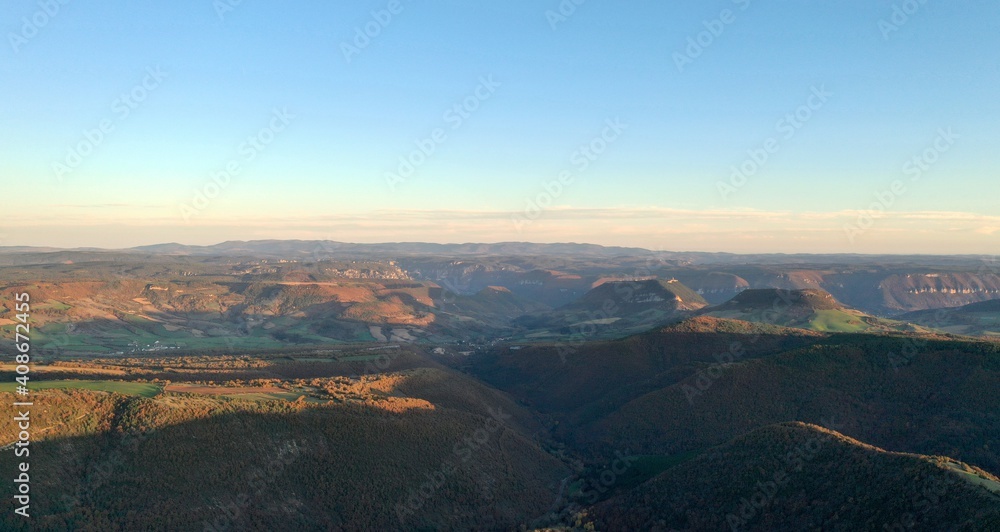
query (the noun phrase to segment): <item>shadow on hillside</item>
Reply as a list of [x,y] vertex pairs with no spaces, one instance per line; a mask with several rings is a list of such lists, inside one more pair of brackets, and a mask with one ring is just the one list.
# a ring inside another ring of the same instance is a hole
[[[412,410],[400,415],[364,405],[301,409],[292,403],[246,403],[225,413],[206,416],[197,403],[168,407],[146,400],[127,402],[110,433],[44,441],[31,444],[31,530],[94,529],[203,529],[208,524],[219,530],[289,530],[442,528],[458,522],[473,528],[511,528],[542,513],[555,497],[559,482],[567,473],[565,467],[518,433],[483,416],[452,410]],[[13,513],[13,483],[2,488],[0,529],[25,530],[24,520]],[[13,452],[3,453],[0,463],[5,470],[16,470]],[[156,427],[132,433],[136,427]]]
[[611,409],[645,393],[681,381],[706,365],[750,360],[813,344],[821,340],[823,336],[811,334],[744,334],[709,332],[668,332],[646,333],[620,340],[591,342],[584,338],[551,344],[528,346],[513,351],[505,347],[473,358],[470,371],[492,385],[511,393],[544,412],[568,412],[599,401],[605,409]]

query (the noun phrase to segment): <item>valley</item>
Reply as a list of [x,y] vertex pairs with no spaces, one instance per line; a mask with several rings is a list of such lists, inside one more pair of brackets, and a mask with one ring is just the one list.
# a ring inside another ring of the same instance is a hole
[[[1000,345],[989,291],[905,292],[910,299],[894,297],[897,289],[829,290],[831,265],[784,267],[748,257],[742,266],[618,254],[618,250],[590,248],[498,257],[459,249],[448,259],[410,249],[311,262],[294,251],[314,244],[283,243],[255,258],[203,254],[171,246],[167,255],[120,251],[111,259],[95,251],[2,252],[0,272],[5,341],[13,343],[14,293],[31,293],[33,436],[34,530],[175,528],[430,529],[630,530],[896,527],[991,529],[1000,524],[1000,402],[992,391],[1000,384]],[[836,268],[844,285],[868,283],[879,268],[887,285],[903,266],[875,266],[880,258],[851,258]],[[997,279],[980,258],[964,263],[915,267],[951,270],[943,278],[990,287]],[[0,425],[0,467],[14,468],[15,425]],[[15,402],[15,364],[0,364],[0,397]],[[23,530],[6,496],[3,529]],[[943,297],[954,306],[929,309]]]

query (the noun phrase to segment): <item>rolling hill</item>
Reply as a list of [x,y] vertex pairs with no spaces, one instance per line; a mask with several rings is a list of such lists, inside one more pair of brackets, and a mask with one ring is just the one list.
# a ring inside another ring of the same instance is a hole
[[519,317],[514,323],[527,329],[526,337],[535,340],[554,337],[578,336],[582,335],[593,338],[619,337],[644,331],[689,315],[694,311],[708,305],[702,297],[676,280],[663,280],[652,279],[633,281],[611,281],[603,282],[585,293],[579,300],[545,313],[532,314]]
[[836,300],[829,293],[819,290],[748,289],[738,294],[726,303],[701,310],[701,314],[719,318],[733,319],[828,332],[917,331],[921,330],[906,323],[878,318],[853,309],[848,308]]
[[547,306],[519,297],[502,288],[491,287],[469,297],[446,292],[433,283],[386,279],[290,280],[286,278],[263,280],[256,276],[242,282],[239,276],[220,276],[214,279],[168,279],[62,280],[29,284],[12,283],[0,288],[0,329],[9,337],[13,337],[16,292],[29,291],[32,297],[37,346],[46,346],[45,353],[93,354],[130,353],[148,349],[280,348],[288,345],[387,341],[453,343],[459,340],[500,335],[509,328],[512,319],[526,312],[545,310]]
[[[325,379],[313,383],[328,388],[330,401],[287,401],[234,399],[217,395],[163,392],[151,398],[82,390],[38,390],[36,400],[47,407],[32,420],[40,428],[31,444],[32,518],[29,523],[13,513],[12,482],[4,490],[2,530],[198,530],[439,529],[458,523],[476,529],[509,529],[543,514],[556,498],[560,479],[569,474],[566,465],[541,449],[528,431],[535,428],[532,415],[499,393],[451,372],[421,369],[407,372],[370,376],[361,380]],[[0,468],[16,469],[14,452],[0,453]],[[17,439],[7,424],[0,431],[5,443]]]
[[1000,481],[993,475],[947,458],[889,452],[819,426],[801,423],[786,423],[766,426],[734,439],[670,469],[645,484],[591,508],[586,515],[601,530],[893,530],[902,529],[935,530],[995,530],[1000,528]]
[[830,416],[843,421],[842,433],[890,450],[949,456],[1000,473],[1000,399],[984,391],[1000,387],[1000,346],[987,342],[963,341],[932,336],[820,333],[702,316],[656,331],[614,341],[527,347],[517,350],[502,348],[475,358],[471,371],[490,384],[509,393],[558,422],[557,435],[586,455],[600,458],[616,451],[662,456],[702,450],[764,425],[789,421],[817,423]]
[[471,357],[469,371],[486,382],[523,400],[533,408],[566,421],[568,426],[592,422],[643,394],[677,383],[695,373],[697,368],[724,360],[732,356],[749,359],[775,354],[814,343],[823,335],[810,331],[707,317],[697,317],[648,332],[613,341],[591,341],[587,338],[521,346],[505,346]]
[[982,392],[1000,385],[1000,349],[995,344],[863,335],[837,335],[775,355],[699,366],[684,379],[631,400],[603,418],[577,427],[574,433],[579,444],[614,449],[626,448],[645,454],[672,454],[703,449],[767,424],[789,421],[821,422],[825,418],[836,418],[843,424],[842,433],[890,450],[954,457],[996,473],[1000,472],[1000,454],[995,450],[1000,443],[1000,400]]
[[995,299],[962,306],[911,312],[899,316],[898,319],[918,324],[927,328],[949,333],[976,336],[1000,337],[1000,299]]

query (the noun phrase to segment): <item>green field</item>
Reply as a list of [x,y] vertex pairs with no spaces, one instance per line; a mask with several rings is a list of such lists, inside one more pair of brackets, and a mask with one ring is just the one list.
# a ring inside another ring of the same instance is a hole
[[[79,389],[95,391],[115,392],[119,394],[140,396],[149,398],[158,395],[162,391],[160,386],[154,384],[116,381],[73,380],[58,380],[54,381],[29,381],[30,390],[53,389]],[[13,382],[0,383],[0,392],[14,392],[18,384]]]
[[361,355],[350,355],[339,358],[339,361],[344,362],[363,362],[376,360],[383,355],[379,354],[363,354]]
[[42,303],[34,305],[34,310],[50,310],[58,312],[64,312],[72,308],[72,306],[63,302],[55,300],[48,300]]
[[775,316],[768,312],[755,310],[751,311],[733,310],[713,311],[708,314],[717,318],[734,319],[762,323],[767,323],[787,327],[801,328],[820,332],[837,333],[859,333],[883,330],[899,330],[904,324],[890,320],[878,319],[858,313],[841,309],[812,309],[809,317],[801,317],[779,314]]
[[[69,334],[66,323],[50,323],[32,330],[32,339],[36,346],[44,348],[46,352],[66,354],[107,354],[120,351],[126,354],[135,352],[135,345],[144,348],[157,342],[166,347],[175,347],[182,350],[253,349],[283,348],[290,345],[327,344],[338,344],[374,341],[366,329],[358,328],[353,338],[346,339],[330,337],[315,333],[311,329],[315,324],[313,320],[284,317],[274,319],[275,328],[266,330],[261,327],[254,328],[248,335],[237,334],[230,325],[199,321],[194,325],[188,324],[180,329],[168,328],[167,324],[126,313],[119,321],[110,321],[103,323],[88,323]],[[0,326],[0,330],[7,338],[13,338],[15,324]]]
[[830,309],[828,310],[815,310],[815,315],[809,320],[808,327],[810,329],[822,332],[837,332],[856,333],[863,332],[871,328],[870,326],[863,321],[857,316],[841,310]]

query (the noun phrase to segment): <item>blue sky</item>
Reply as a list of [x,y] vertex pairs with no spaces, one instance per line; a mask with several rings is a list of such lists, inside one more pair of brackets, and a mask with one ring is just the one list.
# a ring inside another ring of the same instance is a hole
[[[1000,6],[996,2],[876,1],[809,2],[742,0],[663,2],[552,1],[456,2],[264,2],[257,0],[90,3],[10,1],[0,9],[6,46],[0,47],[2,174],[7,177],[1,245],[126,246],[166,241],[205,244],[229,239],[320,238],[347,241],[584,241],[677,250],[744,251],[995,253],[1000,229],[997,175],[1000,139]],[[420,161],[400,180],[400,158]],[[732,166],[754,170],[733,181]],[[579,147],[594,146],[602,152],[588,158]],[[926,158],[917,177],[913,157]],[[232,163],[239,171],[218,177]]]

